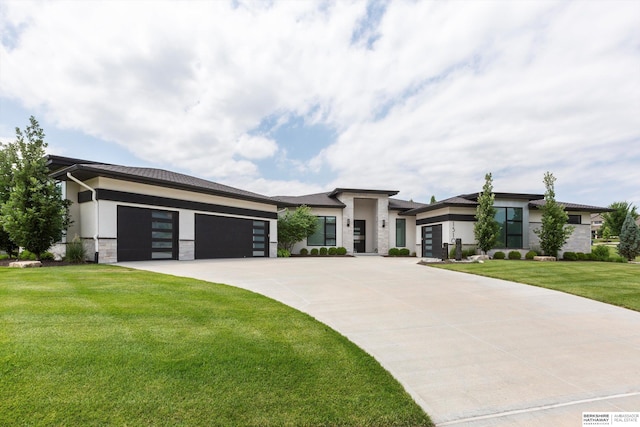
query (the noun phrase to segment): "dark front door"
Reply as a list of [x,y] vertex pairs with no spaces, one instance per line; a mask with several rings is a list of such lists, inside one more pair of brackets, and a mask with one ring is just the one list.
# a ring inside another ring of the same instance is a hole
[[135,261],[157,259],[178,259],[178,212],[123,206],[118,206],[117,211],[117,261]]
[[442,226],[440,223],[439,225],[423,226],[422,229],[422,257],[427,258],[441,258],[442,236]]
[[354,252],[359,253],[366,253],[366,242],[365,238],[366,232],[366,220],[354,220]]

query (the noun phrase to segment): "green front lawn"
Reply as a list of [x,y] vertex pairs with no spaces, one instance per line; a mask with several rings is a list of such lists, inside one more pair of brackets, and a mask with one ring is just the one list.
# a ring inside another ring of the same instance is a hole
[[228,286],[117,267],[94,265],[32,269],[0,268],[0,425],[159,425],[325,426],[431,426],[430,420],[394,378],[371,357],[341,335],[307,315],[259,295]]
[[640,265],[605,262],[546,262],[503,260],[492,260],[481,263],[464,264],[460,263],[444,264],[434,264],[435,267],[475,274],[543,287],[561,291],[616,305],[640,311]]

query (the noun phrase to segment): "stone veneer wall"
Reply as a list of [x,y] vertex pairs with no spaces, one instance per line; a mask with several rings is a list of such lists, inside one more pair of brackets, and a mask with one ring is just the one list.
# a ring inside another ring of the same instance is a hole
[[[98,238],[99,257],[98,262],[101,263],[117,263],[117,239],[113,238]],[[87,254],[91,261],[94,257],[95,247],[93,239],[84,239],[85,247],[87,250]]]
[[178,260],[195,260],[195,240],[179,240],[179,251]]
[[[559,252],[559,258],[566,251],[574,252],[591,253],[591,228],[590,224],[574,224],[575,229],[565,245]],[[543,225],[540,223],[530,223],[529,228],[529,244],[530,248],[539,251],[540,249],[540,238],[532,231],[539,228]]]

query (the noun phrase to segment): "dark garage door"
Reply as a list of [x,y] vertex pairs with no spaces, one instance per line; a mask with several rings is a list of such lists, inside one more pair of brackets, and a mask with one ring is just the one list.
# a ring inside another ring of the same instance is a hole
[[209,215],[195,214],[195,259],[224,258],[269,257],[268,245],[269,223],[265,221]]
[[117,207],[117,255],[118,261],[134,261],[158,259],[178,259],[178,213],[174,211],[168,211],[122,206]]

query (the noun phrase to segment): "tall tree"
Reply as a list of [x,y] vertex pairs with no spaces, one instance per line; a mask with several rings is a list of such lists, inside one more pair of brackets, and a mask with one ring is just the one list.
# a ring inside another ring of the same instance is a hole
[[533,231],[540,238],[540,246],[544,254],[550,256],[557,256],[558,251],[565,245],[568,239],[573,232],[575,227],[567,225],[568,220],[568,216],[563,206],[556,202],[554,186],[556,179],[550,172],[546,172],[543,181],[546,187],[545,196],[545,204],[540,208],[542,211],[542,227]]
[[291,252],[294,244],[305,239],[315,233],[317,226],[318,218],[311,213],[311,209],[304,205],[299,207],[293,212],[287,210],[286,213],[278,218],[278,243],[281,248]]
[[436,203],[436,200],[435,195],[432,195],[430,200],[430,204],[432,204]]
[[1,211],[2,206],[8,201],[13,183],[13,174],[14,154],[11,146],[0,144],[0,250],[3,250],[10,256],[14,255],[17,251],[18,247],[11,239],[2,226]]
[[618,252],[629,261],[634,260],[640,253],[640,229],[636,223],[633,215],[629,212],[626,217],[619,235],[620,239],[620,242],[618,246]]
[[475,216],[476,222],[474,226],[474,232],[479,248],[484,254],[495,246],[498,237],[500,233],[500,224],[495,220],[496,210],[493,205],[495,197],[493,193],[492,178],[491,172],[485,175],[485,183],[483,187],[483,191],[478,195],[478,204]]
[[604,220],[603,226],[608,227],[611,235],[615,236],[619,236],[622,230],[622,227],[628,214],[630,214],[635,221],[638,217],[638,213],[636,211],[636,207],[623,200],[622,202],[615,202],[608,206],[614,211],[601,214]]
[[11,190],[8,199],[2,206],[0,213],[0,219],[2,226],[13,242],[39,256],[53,244],[61,239],[63,231],[67,228],[70,222],[68,209],[70,202],[62,199],[60,189],[49,176],[44,156],[47,145],[44,141],[44,133],[35,118],[31,115],[29,126],[23,131],[16,127],[16,141],[8,145],[13,158]]

